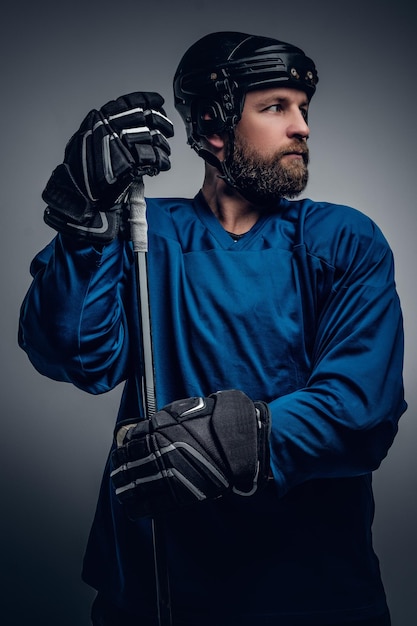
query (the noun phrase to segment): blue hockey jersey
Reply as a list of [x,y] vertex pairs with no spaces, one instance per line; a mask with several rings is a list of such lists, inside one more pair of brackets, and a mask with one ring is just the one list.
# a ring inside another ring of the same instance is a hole
[[[198,626],[329,624],[373,617],[385,611],[385,597],[371,535],[374,508],[370,476],[385,457],[396,433],[398,420],[405,409],[402,380],[403,338],[401,310],[395,287],[392,254],[384,237],[372,220],[352,208],[309,200],[281,201],[274,211],[265,212],[247,235],[235,242],[214,216],[200,192],[194,199],[148,199],[149,247],[149,277],[158,407],[175,399],[233,388],[241,389],[254,400],[267,400],[272,413],[271,464],[274,479],[266,490],[248,499],[233,495],[168,515],[165,525],[171,580],[173,612],[180,623]],[[136,294],[131,244],[117,239],[101,251],[58,235],[34,260],[31,269],[34,279],[22,307],[19,340],[37,370],[53,379],[71,382],[88,393],[103,393],[126,380],[118,419],[140,418],[140,364]],[[144,619],[155,614],[152,549],[149,520],[128,522],[112,491],[106,468],[84,564],[84,579],[118,605]]]

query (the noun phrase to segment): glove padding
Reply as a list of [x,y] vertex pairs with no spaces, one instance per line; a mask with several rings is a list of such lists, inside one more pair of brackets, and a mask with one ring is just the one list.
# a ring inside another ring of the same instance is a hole
[[207,398],[197,397],[176,401],[166,406],[147,420],[134,424],[119,424],[116,439],[118,446],[111,455],[112,468],[111,477],[117,498],[125,507],[128,517],[134,520],[146,516],[156,516],[203,500],[217,498],[229,492],[249,497],[266,483],[269,471],[269,453],[270,411],[265,402],[252,402],[242,391],[230,390],[212,394]]
[[66,146],[64,160],[53,172],[42,195],[47,205],[44,215],[45,222],[60,232],[95,243],[107,243],[117,236],[124,225],[122,197],[135,175],[154,174],[170,169],[170,148],[166,138],[174,136],[173,126],[162,107],[164,100],[159,94],[151,92],[134,92],[109,102],[100,109],[90,111]]

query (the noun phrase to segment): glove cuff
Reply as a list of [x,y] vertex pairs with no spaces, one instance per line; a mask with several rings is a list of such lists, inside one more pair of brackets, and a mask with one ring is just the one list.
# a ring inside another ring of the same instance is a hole
[[245,496],[253,495],[266,481],[269,473],[269,451],[270,413],[268,405],[263,402],[254,403],[247,395],[238,390],[227,390],[212,395],[216,401],[216,407],[213,413],[213,429],[222,448],[232,476],[233,492]]
[[85,241],[95,244],[105,244],[116,238],[119,232],[123,234],[128,231],[126,226],[128,209],[120,202],[116,202],[127,189],[132,179],[131,174],[126,175],[123,180],[111,187],[112,194],[107,194],[106,201],[94,202],[85,196],[76,185],[66,165],[62,163],[54,170],[42,194],[42,198],[48,205],[44,212],[44,221],[47,225],[64,234],[69,235],[76,239]]

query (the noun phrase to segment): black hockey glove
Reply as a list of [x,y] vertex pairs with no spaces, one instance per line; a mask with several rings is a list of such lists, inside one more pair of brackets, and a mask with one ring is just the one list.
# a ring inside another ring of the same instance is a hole
[[153,175],[170,168],[170,148],[166,138],[173,136],[173,126],[162,107],[164,100],[159,94],[151,92],[135,92],[109,102],[99,110],[91,110],[66,146],[64,160],[53,172],[42,195],[47,205],[44,215],[45,222],[58,231],[76,238],[96,243],[107,243],[116,237],[124,224],[121,199],[135,175],[149,174]]
[[212,394],[208,398],[196,397],[173,402],[154,414],[151,419],[134,424],[119,424],[116,439],[118,446],[111,455],[112,468],[111,477],[117,498],[125,506],[127,514],[133,520],[145,516],[156,516],[207,499],[219,498],[230,491],[243,496],[251,496],[267,482],[269,468],[270,411],[265,402],[252,402],[242,391],[230,390]]

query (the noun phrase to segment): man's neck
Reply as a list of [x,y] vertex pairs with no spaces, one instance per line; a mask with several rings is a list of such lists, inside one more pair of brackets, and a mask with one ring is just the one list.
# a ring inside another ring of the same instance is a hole
[[207,203],[225,230],[238,235],[248,232],[258,220],[260,216],[260,210],[248,201],[236,190],[231,187],[217,175],[214,177],[210,176],[206,176],[202,189],[202,192]]

